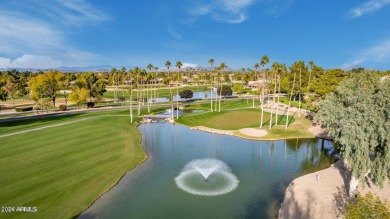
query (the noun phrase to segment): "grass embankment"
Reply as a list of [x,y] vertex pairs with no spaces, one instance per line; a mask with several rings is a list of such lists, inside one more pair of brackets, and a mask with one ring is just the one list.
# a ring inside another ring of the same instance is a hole
[[[191,127],[198,126],[205,126],[211,128],[223,130],[238,130],[244,128],[259,128],[260,124],[260,110],[258,109],[246,108],[248,109],[228,110],[220,112],[210,112],[206,113],[185,115],[178,119],[177,122]],[[274,113],[273,118],[273,124],[272,129],[269,129],[270,117],[270,113],[264,111],[263,126],[262,130],[266,130],[268,134],[262,137],[253,137],[244,135],[237,131],[235,134],[241,137],[262,140],[270,140],[296,138],[313,138],[314,136],[307,129],[312,126],[311,122],[303,117],[293,116],[289,116],[289,124],[288,129],[285,129],[286,119],[286,115],[278,115],[278,125],[275,125],[275,121],[276,117]]]
[[[97,198],[111,187],[126,173],[145,159],[146,155],[140,144],[141,138],[135,124],[130,124],[128,117],[118,116],[107,116],[103,117],[93,117],[80,122],[1,138],[0,152],[0,206],[24,206],[37,207],[38,212],[32,213],[24,212],[0,213],[0,218],[70,218],[75,216],[85,209]],[[66,121],[87,116],[85,115],[72,116],[52,117],[41,122],[24,120],[11,123],[0,123],[2,134],[18,130],[23,130]]]

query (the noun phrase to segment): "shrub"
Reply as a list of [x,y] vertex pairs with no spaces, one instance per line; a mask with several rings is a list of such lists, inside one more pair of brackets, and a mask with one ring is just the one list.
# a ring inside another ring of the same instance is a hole
[[184,99],[192,98],[193,96],[193,91],[189,90],[182,90],[179,94],[180,98],[186,98]]
[[121,96],[122,97],[118,97],[118,101],[120,102],[124,102],[125,101],[125,97]]
[[217,93],[217,94],[225,97],[226,96],[230,96],[232,95],[232,91],[231,87],[227,85],[223,85],[221,89],[221,87],[218,88]]
[[61,111],[65,111],[67,108],[67,106],[63,104],[62,103],[59,107],[60,112]]
[[93,102],[87,102],[87,107],[89,108],[94,107],[95,103]]
[[31,107],[15,107],[15,111],[18,112],[32,111],[33,109],[32,105]]
[[390,206],[389,202],[385,201],[383,202],[378,198],[380,197],[375,196],[371,193],[367,193],[364,197],[358,195],[356,200],[348,204],[344,213],[344,217],[348,219],[360,218],[364,219],[365,218],[380,218],[389,219],[390,217]]

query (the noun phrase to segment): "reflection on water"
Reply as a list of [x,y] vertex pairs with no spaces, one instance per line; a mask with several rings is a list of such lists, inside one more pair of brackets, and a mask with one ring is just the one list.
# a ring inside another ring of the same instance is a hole
[[[315,139],[297,139],[277,141],[257,141],[247,140],[231,136],[223,136],[192,130],[184,126],[165,123],[152,123],[139,126],[143,139],[142,143],[149,156],[147,161],[125,176],[120,183],[88,209],[80,218],[96,217],[103,218],[273,218],[280,204],[287,186],[294,178],[306,173],[329,166],[334,161],[328,154],[332,153],[332,142]],[[240,182],[237,188],[232,192],[219,196],[212,197],[193,195],[179,189],[174,180],[185,165],[195,159],[204,159],[206,158],[217,159],[226,163]]]
[[[193,92],[193,97],[191,98],[186,99],[184,98],[180,98],[180,96],[174,93],[176,93],[177,92],[173,92],[173,101],[180,100],[178,101],[191,100],[202,99],[206,99],[211,97],[211,92],[209,91],[203,91],[201,92]],[[163,97],[159,97],[161,98],[157,98],[147,99],[147,102],[169,102],[169,98]],[[212,97],[215,98],[215,97],[219,97],[219,94],[218,96],[215,88],[212,94]]]

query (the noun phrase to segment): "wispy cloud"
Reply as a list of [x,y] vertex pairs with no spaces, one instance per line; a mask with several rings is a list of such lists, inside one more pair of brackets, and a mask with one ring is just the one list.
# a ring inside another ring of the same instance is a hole
[[352,18],[357,18],[362,16],[366,14],[373,13],[379,10],[385,6],[389,4],[390,4],[390,0],[370,0],[356,7],[351,9],[349,12]]
[[79,60],[86,60],[89,58],[96,58],[96,55],[90,52],[73,48],[67,33],[82,25],[86,25],[108,19],[108,16],[104,13],[93,7],[84,0],[72,0],[68,1],[60,0],[49,3],[41,1],[32,0],[25,5],[19,4],[11,5],[0,10],[0,48],[1,66],[8,65],[8,67],[23,67],[25,62],[34,66],[38,65],[39,68],[44,68],[47,61],[47,67],[52,67],[61,63],[57,60],[81,62]]
[[277,17],[281,15],[288,9],[289,9],[295,0],[222,0],[208,1],[202,0],[204,1],[197,1],[189,11],[189,14],[195,17],[204,16],[209,16],[213,19],[222,22],[236,24],[244,22],[249,19],[248,13],[247,12],[249,7],[254,5],[258,3],[262,7],[258,9],[258,10],[266,14]]
[[342,65],[342,68],[347,69],[365,65],[368,63],[384,63],[389,62],[390,58],[390,39],[387,39],[371,47],[367,48],[362,51],[349,62]]
[[268,14],[275,17],[278,17],[282,15],[291,7],[295,0],[267,0],[269,1],[264,1],[265,7],[264,9],[266,14]]
[[241,23],[247,20],[246,9],[256,1],[254,0],[216,0],[214,1],[207,1],[197,2],[194,7],[189,10],[189,14],[193,16],[202,16],[209,15],[214,19],[218,21],[229,23]]
[[22,56],[17,58],[13,60],[6,58],[0,57],[0,68],[42,68],[40,69],[47,68],[54,68],[58,67],[62,65],[62,62],[57,60],[52,59],[51,57],[43,56],[28,55],[24,55]]
[[172,26],[168,26],[168,30],[167,30],[170,35],[177,40],[181,40],[182,38],[182,34],[176,31]]

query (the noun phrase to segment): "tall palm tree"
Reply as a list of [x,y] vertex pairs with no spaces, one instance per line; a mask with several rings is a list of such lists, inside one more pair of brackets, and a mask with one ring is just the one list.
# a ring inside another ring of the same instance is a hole
[[167,67],[168,73],[168,82],[169,80],[168,85],[169,87],[168,88],[170,91],[170,96],[171,112],[171,120],[173,120],[173,101],[172,90],[170,88],[170,73],[169,69],[171,65],[171,62],[170,61],[166,61],[165,66]]
[[[218,77],[219,81],[220,81],[220,85],[219,88],[220,86],[219,104],[219,108],[218,112],[221,112],[221,106],[222,90],[222,82],[221,77]],[[227,69],[227,65],[223,62],[222,62],[219,67],[222,72],[226,67]]]
[[126,74],[126,68],[124,67],[122,67],[119,73],[120,73],[120,78],[119,78],[121,83],[122,91],[122,95],[123,101],[121,101],[121,105],[123,106],[123,102],[125,98],[124,85],[123,87],[124,82],[124,78]]
[[[178,114],[179,108],[178,101],[179,97],[178,88],[178,84],[177,86],[177,102],[176,100],[177,104],[176,119],[178,119]],[[178,69],[179,69],[178,74],[180,74],[180,70],[183,65],[180,61],[177,61],[175,65]]]
[[155,85],[156,83],[155,88],[156,86],[155,93],[155,104],[157,104],[158,93],[160,85],[160,83],[158,83],[158,75],[157,73],[159,69],[156,65],[154,68],[155,72]]
[[314,62],[313,61],[309,61],[309,71],[310,69],[309,73],[308,86],[308,90],[309,92],[311,79],[312,70],[314,66]]
[[112,68],[110,71],[110,73],[112,77],[112,81],[114,86],[116,86],[116,89],[114,91],[114,101],[116,104],[117,96],[117,89],[118,89],[117,85],[118,87],[117,82],[117,70],[116,68]]
[[299,111],[298,115],[300,118],[301,113],[301,104],[302,88],[302,78],[301,67],[299,72],[300,76],[300,80],[299,84],[300,84],[299,94],[298,98],[299,96],[299,102],[298,113]]
[[136,85],[137,91],[137,99],[138,111],[138,115],[140,115],[141,111],[141,101],[140,97],[141,97],[140,91],[139,80],[141,78],[140,75],[140,69],[137,67],[136,66],[133,70],[133,77],[135,76]]
[[211,60],[210,58],[208,62],[211,66],[212,69],[214,63],[214,59],[212,57]]
[[254,67],[255,69],[255,76],[254,81],[257,81],[257,70],[259,67],[259,63],[255,63]]
[[263,113],[264,107],[264,99],[265,87],[266,79],[265,64],[266,66],[269,62],[270,61],[268,56],[266,55],[265,55],[261,58],[260,62],[260,66],[261,64],[263,68],[263,78],[261,100],[261,118],[260,127],[261,129],[263,125],[263,121],[264,111]]
[[[133,91],[133,82],[132,84],[131,82],[130,91],[130,95],[129,93],[130,97],[129,102],[130,118],[132,124],[133,122],[133,111],[132,107]],[[132,81],[133,76],[133,72],[130,68],[128,72],[129,78],[129,80],[132,82],[133,80]]]
[[[273,104],[273,106],[271,110],[270,122],[269,126],[270,130],[272,127],[272,123],[273,113],[275,106],[276,87],[277,87],[277,76],[279,69],[279,64],[278,62],[274,62],[272,65],[273,80],[274,86]],[[277,107],[276,109],[276,124],[277,122]]]
[[290,96],[289,101],[287,112],[286,117],[286,123],[285,127],[286,129],[288,128],[289,112],[291,103],[291,99],[293,94],[294,88],[296,77],[296,71],[294,71],[294,76],[293,83]]
[[[210,97],[210,111],[213,112],[213,96],[212,98],[213,90],[213,83],[212,74],[210,74],[210,78],[211,84],[210,82],[211,86],[211,88],[210,92],[211,90]],[[212,68],[214,63],[214,59],[212,58],[207,62],[211,65],[211,69]]]

